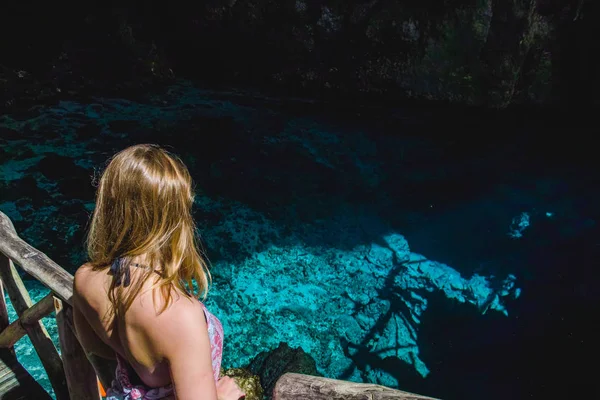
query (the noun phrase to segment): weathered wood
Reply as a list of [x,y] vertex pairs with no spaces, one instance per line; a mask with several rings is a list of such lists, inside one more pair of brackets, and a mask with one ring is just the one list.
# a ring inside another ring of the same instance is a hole
[[[0,343],[1,341],[1,337],[4,332],[9,325],[9,319],[8,312],[4,290],[3,284],[0,278]],[[8,351],[14,355],[14,350],[13,346],[7,346]]]
[[97,356],[93,354],[88,354],[88,359],[92,366],[99,380],[102,384],[104,388],[108,388],[111,386],[112,382],[115,377],[115,373],[117,365],[116,360],[108,360]]
[[58,265],[42,252],[36,249],[24,241],[18,236],[10,219],[4,213],[0,211],[0,251],[15,263],[19,265],[23,270],[46,286],[64,301],[71,305],[72,290],[73,288],[73,276]]
[[8,349],[0,349],[0,400],[51,400],[50,396],[42,387],[28,372],[18,361],[16,357],[12,351]]
[[319,400],[387,400],[433,400],[433,398],[396,390],[380,385],[350,382],[294,373],[286,373],[279,378],[273,391],[273,400],[298,400],[302,399]]
[[14,321],[0,333],[0,348],[10,348],[27,333],[27,328],[36,323],[42,318],[43,318],[54,312],[54,296],[50,293],[37,303],[23,312],[20,318]]
[[[17,360],[13,346],[9,348],[0,348],[0,399],[5,400],[31,399],[50,400],[51,397]],[[0,331],[2,334],[9,325],[8,313],[5,300],[4,286],[0,278]]]
[[4,289],[1,278],[0,280],[0,332],[7,328],[9,324],[9,320],[7,307],[5,299]]
[[[23,241],[17,234],[12,223],[8,217],[0,211],[0,254],[3,253],[9,256],[15,263],[19,265],[28,273],[54,292],[60,299],[70,305],[73,291],[73,276],[52,261],[47,256]],[[89,354],[88,358],[103,385],[108,388],[114,378],[114,372],[116,368],[116,361],[108,360],[97,357]],[[76,337],[76,331],[72,325],[70,318],[65,321],[69,324],[72,331]],[[61,352],[66,351],[61,346]]]
[[67,382],[70,394],[72,399],[85,400],[92,399],[96,400],[101,398],[97,382],[96,374],[94,369],[88,360],[85,353],[72,329],[73,324],[72,313],[69,305],[64,304],[57,296],[54,301],[60,346],[62,351],[62,359]]
[[[35,323],[24,326],[53,387],[57,400],[69,400],[69,395],[62,363],[60,356],[46,329],[40,320]],[[11,260],[0,254],[0,276],[15,310],[20,318],[33,304],[30,297],[14,265]]]

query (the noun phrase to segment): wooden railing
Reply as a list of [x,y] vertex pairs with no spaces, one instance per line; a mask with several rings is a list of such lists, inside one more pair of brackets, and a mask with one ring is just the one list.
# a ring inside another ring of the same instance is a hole
[[305,399],[318,400],[436,400],[433,398],[393,389],[380,385],[351,382],[295,373],[285,373],[278,379],[273,392],[273,400],[301,400]]
[[[0,211],[0,398],[38,399],[51,398],[14,358],[14,345],[23,336],[28,335],[43,365],[58,400],[75,400],[100,399],[97,379],[108,388],[114,376],[114,364],[91,355],[86,356],[77,337],[73,322],[72,303],[73,276],[54,262],[47,256],[24,241],[18,236],[10,219]],[[379,385],[363,384],[292,373],[286,373],[279,378],[273,391],[273,400],[326,399],[366,399],[431,400],[431,398],[392,389]],[[50,289],[50,293],[34,305],[17,270],[15,264]],[[59,340],[60,356],[41,320],[41,319],[55,312]],[[9,324],[3,289],[5,289],[18,316],[17,320]],[[18,394],[6,395],[11,391]]]
[[[3,290],[0,300],[0,312],[4,325],[0,326],[0,349],[13,349],[14,344],[27,333],[48,376],[57,400],[82,399],[100,399],[97,381],[97,376],[92,363],[96,363],[99,371],[107,370],[100,361],[91,356],[89,360],[79,343],[74,329],[71,303],[73,283],[73,276],[54,262],[50,258],[21,239],[17,234],[11,221],[4,213],[0,212],[0,288],[5,289],[18,316],[17,320],[9,324]],[[34,305],[16,268],[15,263],[21,267],[24,271],[47,287],[52,292]],[[55,312],[61,355],[57,349],[40,319]],[[20,383],[15,377],[16,382],[7,382],[4,390],[11,390],[23,385],[19,390],[25,393],[37,382],[26,379]],[[110,384],[112,376],[101,374],[100,379],[104,384]],[[0,389],[0,399],[4,396]],[[10,371],[4,371],[7,376]]]

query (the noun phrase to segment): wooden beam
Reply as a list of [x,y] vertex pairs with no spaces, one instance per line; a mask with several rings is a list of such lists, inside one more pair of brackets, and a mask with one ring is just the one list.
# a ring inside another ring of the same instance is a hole
[[95,354],[87,354],[88,359],[96,373],[96,375],[102,384],[104,388],[110,388],[115,377],[115,373],[117,366],[117,360],[110,360],[96,356]]
[[20,318],[14,321],[5,329],[0,334],[0,348],[12,348],[17,341],[27,334],[27,328],[37,323],[41,319],[54,312],[54,296],[49,294],[41,300],[23,312]]
[[53,261],[46,255],[21,239],[17,234],[11,220],[9,219],[7,215],[0,211],[0,251],[15,263],[19,265],[23,270],[47,287],[63,300],[70,304],[73,290],[73,276]]
[[9,325],[9,320],[7,307],[5,299],[4,289],[1,278],[0,280],[0,332],[3,332]]
[[6,349],[0,349],[0,399],[5,400],[26,400],[30,399],[41,400],[52,400],[49,394],[31,375],[18,361],[12,350]]
[[[61,359],[47,331],[39,319],[36,323],[24,326],[36,351],[53,387],[57,400],[70,400],[67,385],[65,379],[65,375]],[[20,318],[24,314],[26,310],[33,306],[30,296],[21,279],[19,274],[12,261],[2,254],[0,254],[0,276],[15,310]]]
[[91,400],[97,400],[101,399],[95,371],[87,358],[85,353],[72,329],[73,324],[72,313],[69,305],[64,304],[60,299],[55,297],[54,302],[60,345],[62,352],[62,359],[68,387],[72,399]]
[[321,400],[362,400],[366,399],[373,400],[434,400],[433,398],[405,392],[374,384],[358,383],[294,373],[286,373],[279,378],[273,391],[273,400],[298,400],[302,399]]
[[[5,334],[5,330],[9,327],[9,320],[4,287],[0,278],[0,343],[1,341],[1,337]],[[12,345],[6,347],[8,353],[15,355],[14,348]]]

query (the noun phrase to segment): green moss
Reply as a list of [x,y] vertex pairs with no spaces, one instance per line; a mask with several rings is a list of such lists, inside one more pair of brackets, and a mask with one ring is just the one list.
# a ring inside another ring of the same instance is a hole
[[259,376],[253,374],[248,370],[244,368],[232,368],[222,372],[221,376],[227,376],[232,377],[245,394],[245,400],[263,400],[263,390],[261,385]]

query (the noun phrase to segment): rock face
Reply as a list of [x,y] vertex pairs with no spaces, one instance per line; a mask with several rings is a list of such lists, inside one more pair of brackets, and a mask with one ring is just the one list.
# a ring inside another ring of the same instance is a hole
[[[463,104],[503,107],[512,104],[550,104],[558,100],[588,105],[593,102],[595,70],[591,60],[599,44],[593,40],[598,31],[596,3],[588,0],[522,0],[511,2],[496,0],[409,0],[400,2],[385,0],[210,0],[212,1],[138,7],[125,3],[118,9],[59,8],[55,4],[32,15],[26,7],[17,5],[0,16],[0,34],[11,39],[0,44],[0,100],[8,106],[25,97],[53,96],[90,91],[94,93],[112,88],[148,86],[161,79],[186,77],[212,84],[247,85],[260,89],[275,89],[298,95],[359,97],[387,95],[396,100],[404,98],[428,99]],[[46,33],[42,35],[19,35],[22,31]]]

